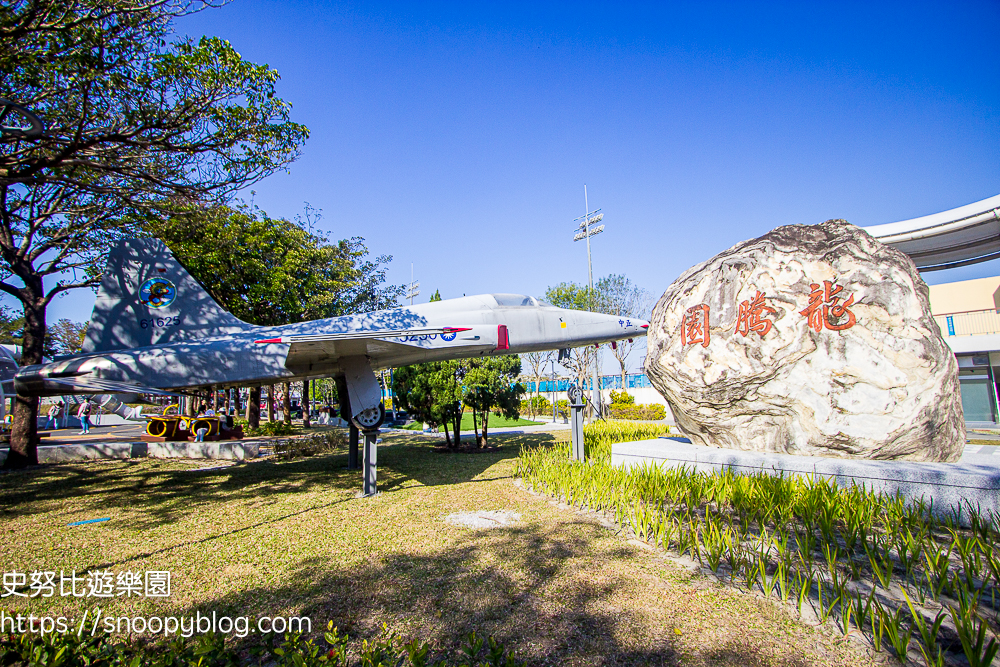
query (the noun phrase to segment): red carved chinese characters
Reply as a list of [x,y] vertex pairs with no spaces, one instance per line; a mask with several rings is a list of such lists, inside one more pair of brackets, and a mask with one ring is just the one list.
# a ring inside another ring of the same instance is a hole
[[688,309],[685,314],[681,329],[682,344],[686,346],[692,344],[701,343],[703,347],[707,347],[710,339],[709,324],[709,317],[710,307],[706,304],[701,304]]
[[[809,305],[800,314],[806,316],[810,327],[819,332],[825,327],[830,330],[839,331],[852,327],[856,322],[856,316],[848,309],[854,302],[854,294],[841,303],[842,297],[837,296],[844,288],[829,281],[824,281],[823,285],[811,284],[811,291],[809,295]],[[847,320],[839,324],[832,323],[841,320],[846,314]]]
[[752,300],[745,300],[740,303],[736,328],[736,332],[746,337],[752,330],[762,337],[768,333],[773,325],[772,321],[765,319],[765,315],[773,315],[778,312],[765,304],[765,294],[758,290]]

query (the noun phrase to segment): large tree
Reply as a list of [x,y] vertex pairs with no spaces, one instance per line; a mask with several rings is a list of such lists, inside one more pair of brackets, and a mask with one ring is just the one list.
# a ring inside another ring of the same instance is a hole
[[[47,306],[56,295],[67,290],[96,285],[111,242],[135,230],[121,224],[131,212],[158,207],[164,202],[219,199],[284,167],[296,158],[308,133],[305,127],[289,120],[290,106],[275,95],[276,71],[244,60],[227,41],[206,37],[197,40],[172,36],[172,20],[209,4],[179,0],[11,0],[0,13],[0,96],[27,108],[44,121],[42,136],[28,139],[9,135],[0,141],[0,289],[21,302],[24,319],[22,364],[42,361]],[[17,396],[7,468],[36,463],[35,432],[38,398]]]
[[[466,392],[464,380],[469,368],[465,359],[409,365],[394,370],[392,384],[393,393],[401,408],[407,411],[417,420],[435,427],[443,425],[448,448],[457,448],[461,443],[461,419]],[[449,432],[449,428],[453,428],[454,438]]]
[[66,355],[78,353],[83,345],[89,323],[85,322],[74,322],[63,317],[49,328],[49,335],[52,344],[58,353]]
[[[205,208],[189,207],[169,215],[145,215],[145,231],[163,240],[189,272],[204,285],[211,296],[231,313],[243,320],[260,326],[273,326],[393,307],[402,292],[402,286],[385,285],[386,266],[392,257],[382,256],[370,259],[362,237],[333,241],[325,234],[312,230],[318,221],[318,212],[309,206],[306,218],[298,217],[295,222],[271,218],[259,208],[242,205]],[[258,427],[260,387],[251,388],[247,417],[251,427]],[[287,422],[291,415],[282,401],[282,410]],[[286,386],[283,390],[286,400],[289,392]]]
[[331,241],[329,235],[303,228],[302,222],[272,218],[255,206],[239,205],[207,208],[187,208],[170,215],[147,215],[143,224],[146,232],[164,241],[183,265],[202,283],[213,298],[240,319],[260,326],[271,326],[394,307],[403,291],[402,286],[384,285],[390,256],[371,257],[362,237]]
[[[509,419],[515,420],[519,418],[520,401],[525,391],[523,386],[516,381],[521,371],[521,362],[518,356],[506,356],[473,358],[467,361],[468,370],[464,378],[464,384],[466,388],[465,404],[473,408],[473,421],[477,444],[486,447],[488,443],[488,434],[489,418],[491,412]],[[481,418],[481,438],[478,431],[477,418]]]

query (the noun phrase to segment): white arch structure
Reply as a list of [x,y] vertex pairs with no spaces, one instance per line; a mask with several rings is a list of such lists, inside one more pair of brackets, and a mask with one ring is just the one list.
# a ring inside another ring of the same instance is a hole
[[910,256],[920,271],[930,271],[958,267],[994,259],[1000,257],[1000,194],[984,200],[942,212],[907,220],[862,228],[879,240],[904,252]]

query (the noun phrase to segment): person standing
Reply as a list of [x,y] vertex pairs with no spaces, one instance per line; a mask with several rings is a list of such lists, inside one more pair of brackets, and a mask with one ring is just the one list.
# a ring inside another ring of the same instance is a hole
[[78,434],[89,434],[90,428],[90,424],[91,404],[88,398],[81,405],[77,412],[77,416],[80,420],[82,431]]
[[52,427],[58,428],[60,412],[61,412],[59,403],[53,403],[50,407],[47,413],[48,418],[44,428],[47,430],[54,428]]

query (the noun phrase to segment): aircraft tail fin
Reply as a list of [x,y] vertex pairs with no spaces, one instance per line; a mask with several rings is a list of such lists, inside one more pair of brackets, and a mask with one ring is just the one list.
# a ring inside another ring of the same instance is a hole
[[121,240],[111,251],[95,304],[82,352],[87,353],[118,350],[197,339],[246,331],[253,327],[224,310],[176,259],[164,243],[156,239],[133,239]]

